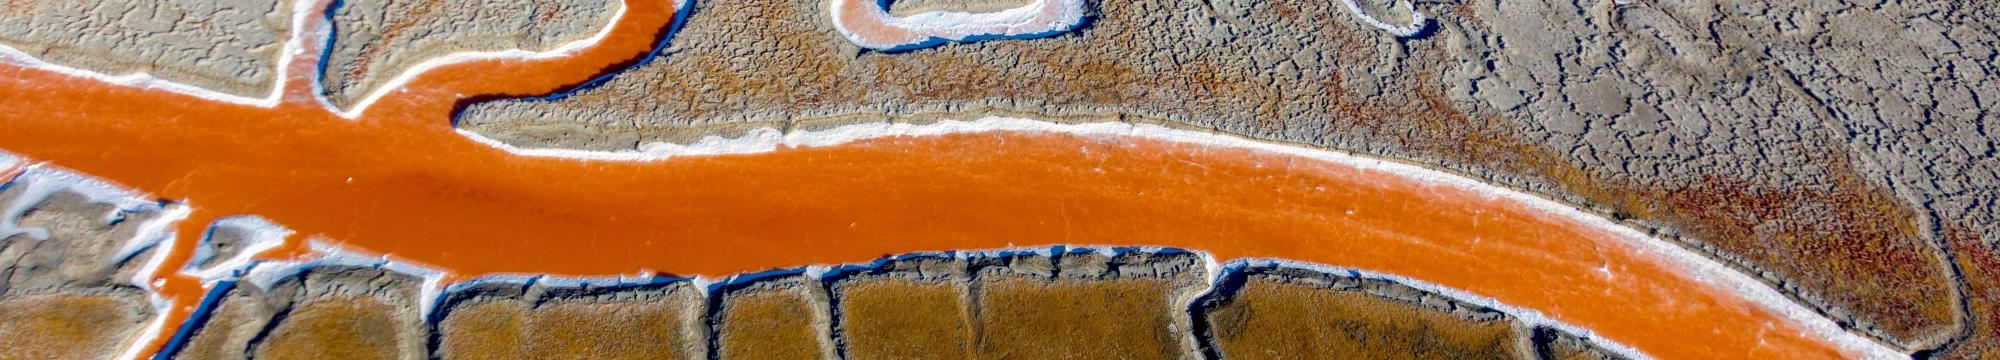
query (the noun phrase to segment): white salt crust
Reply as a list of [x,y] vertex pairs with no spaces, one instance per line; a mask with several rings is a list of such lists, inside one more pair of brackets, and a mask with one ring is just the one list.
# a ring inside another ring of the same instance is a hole
[[[753,152],[743,149],[776,149],[778,143],[790,146],[830,146],[863,139],[896,136],[930,136],[988,131],[1055,132],[1094,137],[1128,136],[1234,148],[1244,148],[1308,157],[1369,171],[1379,171],[1440,185],[1486,192],[1497,198],[1519,201],[1543,211],[1572,218],[1619,236],[1634,250],[1674,264],[1702,282],[1727,290],[1806,326],[1810,332],[1866,358],[1894,359],[1907,357],[1880,344],[1839,329],[1836,325],[1789,301],[1761,283],[1696,254],[1616,224],[1536,196],[1516,193],[1472,180],[1411,165],[1371,159],[1336,152],[1262,143],[1228,136],[1143,125],[1108,123],[1070,125],[1022,119],[991,117],[972,122],[945,121],[930,125],[888,124],[860,124],[818,132],[802,131],[779,137],[747,136],[736,141],[707,141],[713,145],[672,147],[685,153],[670,154],[606,153],[588,159],[620,158],[626,160],[662,159],[675,156]],[[653,281],[653,272],[644,270],[632,275],[588,277],[493,274],[455,284],[443,284],[444,272],[430,266],[342,247],[323,239],[314,239],[309,246],[321,255],[305,261],[252,261],[242,279],[264,289],[313,267],[334,265],[378,268],[424,278],[419,301],[420,315],[428,318],[444,291],[482,282],[524,283],[535,280],[553,286],[602,286]],[[1648,358],[1631,347],[1601,337],[1587,330],[1555,321],[1534,310],[1511,306],[1493,299],[1412,278],[1358,269],[1274,259],[1240,259],[1223,264],[1207,252],[1186,250],[1201,257],[1207,285],[1211,290],[1228,269],[1258,266],[1290,267],[1390,281],[1508,313],[1530,324],[1546,326],[1581,335],[1600,346],[1633,358]],[[110,184],[41,165],[32,165],[15,184],[77,190],[93,199],[144,199]],[[186,217],[189,207],[175,204],[131,241],[170,248],[175,240],[169,226]],[[1054,247],[952,251],[953,256],[962,259],[1020,253],[1056,256]],[[236,217],[213,226],[248,227],[266,235],[290,231],[253,217]],[[140,347],[161,334],[164,318],[155,318],[142,338],[126,351],[131,359],[148,350]],[[700,276],[690,280],[706,297],[712,284],[733,282],[760,272],[713,279]],[[1070,247],[1114,257],[1120,249],[1158,251],[1166,248]],[[800,267],[799,272],[816,280],[838,265],[817,265]],[[147,265],[148,273],[162,266],[166,253],[157,253]],[[151,293],[155,310],[163,314],[170,302]],[[1188,306],[1208,289],[1179,301]],[[730,143],[743,141],[757,141],[757,146]],[[147,281],[142,274],[135,282]],[[752,133],[772,134],[774,130]]]
[[[522,155],[597,160],[655,160],[678,156],[766,152],[781,146],[830,146],[862,139],[898,136],[920,136],[994,131],[1051,132],[1104,137],[1126,136],[1254,150],[1311,158],[1473,191],[1526,204],[1548,214],[1568,218],[1615,235],[1635,251],[1661,259],[1686,271],[1689,276],[1739,296],[1805,326],[1809,331],[1865,358],[1907,358],[1887,346],[1842,330],[1838,325],[1787,299],[1777,290],[1705,257],[1611,221],[1550,200],[1439,171],[1344,153],[1259,142],[1239,137],[1172,129],[1158,126],[1115,123],[1061,124],[1025,119],[988,117],[970,122],[948,121],[927,125],[891,124],[858,124],[821,131],[802,131],[786,134],[774,129],[759,129],[740,139],[709,137],[692,144],[651,143],[641,146],[639,151],[600,152],[557,149],[520,149],[460,129],[468,138]],[[260,98],[244,97],[163,80],[144,73],[113,75],[52,64],[10,47],[0,45],[0,62],[127,86],[162,90],[227,103],[273,108],[282,100],[287,81],[301,81],[286,73],[301,56],[317,58],[306,51],[308,38],[326,39],[331,27],[321,21],[311,29],[298,25],[282,51],[271,95]],[[1025,17],[1010,10],[987,14],[929,13],[894,20],[893,24],[926,29],[962,39],[984,35],[1021,35],[1035,28],[1058,28],[1063,17]],[[345,118],[356,118],[379,98],[400,90],[419,73],[449,64],[492,59],[543,59],[563,56],[598,43],[610,33],[609,25],[592,37],[567,43],[549,52],[519,50],[457,53],[424,62],[395,78],[345,112],[320,99],[321,105]],[[1412,24],[1400,26],[1380,21],[1362,11],[1353,0],[1342,0],[1349,9],[1371,25],[1402,37],[1419,35],[1429,19],[1406,0],[1403,6],[1412,13]],[[375,264],[425,274],[436,274],[436,270],[405,264],[382,257],[342,255],[331,261]],[[307,24],[307,17],[323,11],[324,3],[301,1],[294,7],[293,24]],[[940,27],[943,21],[955,21],[1015,30],[972,34],[967,26]],[[433,300],[441,274],[426,277],[426,311]],[[26,231],[12,226],[15,213],[10,205],[0,231]],[[622,1],[609,23],[616,24],[627,8]],[[1038,0],[1036,4],[1049,7],[1049,1],[1062,1],[1065,6],[1078,0]],[[160,329],[154,325],[143,337],[156,337]],[[130,359],[144,349],[127,350]],[[687,0],[677,0],[677,7],[687,7]],[[842,31],[851,41],[858,35]],[[31,164],[28,173],[40,168]]]
[[262,107],[274,107],[282,100],[286,81],[290,81],[289,66],[298,56],[307,56],[303,48],[305,35],[297,25],[307,23],[307,17],[319,12],[326,5],[317,1],[296,1],[292,11],[293,33],[280,51],[280,57],[277,63],[271,91],[265,97],[250,97],[220,92],[161,79],[144,72],[138,72],[121,75],[112,75],[94,71],[52,64],[10,46],[0,45],[0,62],[28,68],[54,72],[76,77],[133,87],[161,90],[226,103]]
[[446,272],[433,267],[415,262],[397,259],[389,255],[371,253],[364,250],[343,247],[332,241],[316,237],[307,241],[309,248],[318,254],[308,259],[295,261],[262,261],[253,263],[242,279],[260,289],[269,289],[280,281],[295,277],[307,270],[322,266],[370,267],[413,276],[422,279],[418,301],[421,317],[428,318],[438,296],[445,286],[443,282]]
[[1745,274],[1682,247],[1556,201],[1433,169],[1342,152],[1263,142],[1232,135],[1175,129],[1152,124],[1102,123],[1066,124],[1021,118],[987,117],[969,121],[948,120],[922,125],[903,123],[867,123],[841,126],[824,130],[797,130],[787,134],[774,128],[754,129],[735,139],[710,136],[686,145],[656,142],[640,145],[639,150],[593,151],[562,149],[522,149],[465,130],[458,131],[469,139],[520,155],[603,161],[656,161],[675,157],[769,152],[782,147],[823,147],[876,138],[932,136],[988,132],[1054,133],[1106,139],[1139,138],[1205,146],[1240,149],[1306,158],[1439,186],[1445,186],[1521,204],[1545,215],[1570,220],[1589,228],[1610,234],[1616,242],[1643,257],[1659,260],[1698,281],[1743,298],[1805,328],[1811,336],[1826,339],[1843,349],[1866,358],[1887,359],[1908,357],[1883,344],[1842,329],[1839,325],[1792,301],[1777,290]]
[[[1024,6],[986,13],[972,13],[937,10],[901,17],[891,15],[882,6],[882,2],[873,0],[834,0],[829,7],[835,28],[852,43],[866,48],[878,50],[907,50],[935,46],[946,41],[963,42],[982,38],[1015,39],[1041,36],[1069,31],[1081,25],[1086,4],[1081,0],[1039,0]],[[1400,25],[1387,23],[1366,12],[1355,0],[1341,0],[1346,8],[1358,18],[1369,25],[1402,38],[1418,37],[1428,25],[1429,15],[1416,11],[1412,0],[1402,0],[1402,9],[1411,13],[1409,23]],[[854,28],[877,24],[900,32],[895,34],[857,33]],[[848,7],[859,7],[863,13],[857,15],[868,24],[850,24],[846,22]]]
[[[275,224],[261,217],[250,215],[240,215],[219,218],[210,224],[208,232],[201,237],[193,253],[180,272],[199,279],[206,286],[231,277],[240,271],[246,271],[254,262],[254,255],[282,245],[285,239],[295,233],[291,230]],[[207,261],[215,255],[214,245],[210,241],[215,232],[222,230],[234,230],[244,233],[243,243],[236,254],[206,267],[196,267],[196,265]]]
[[[829,11],[836,29],[851,42],[870,49],[883,50],[914,49],[937,44],[944,40],[961,42],[978,37],[1008,38],[1051,34],[1070,30],[1082,24],[1085,5],[1082,0],[1039,0],[1024,6],[986,13],[971,13],[948,11],[928,11],[904,17],[891,16],[876,0],[833,0]],[[903,31],[905,36],[856,33],[849,28],[857,24],[844,23],[846,8],[855,5],[863,9],[862,17],[871,22]]]
[[[0,45],[0,62],[22,67],[47,71],[119,85],[160,90],[226,103],[267,108],[274,108],[284,99],[287,86],[294,81],[309,82],[318,103],[328,111],[347,119],[356,119],[370,106],[385,96],[404,91],[404,87],[418,75],[437,68],[458,63],[492,60],[533,60],[559,58],[596,45],[611,33],[614,27],[607,25],[590,37],[569,42],[548,51],[532,51],[517,49],[498,51],[454,53],[424,61],[393,78],[359,101],[350,109],[338,109],[325,99],[323,90],[316,80],[319,74],[288,74],[295,68],[294,63],[300,61],[319,62],[321,45],[331,36],[332,26],[326,21],[309,21],[311,16],[322,15],[328,4],[323,1],[297,1],[292,11],[293,31],[281,50],[271,91],[265,97],[247,97],[164,80],[143,72],[115,75],[50,63],[9,46]],[[606,24],[617,24],[627,10],[626,2],[620,1]],[[688,0],[673,0],[677,9],[688,7]]]
[[[156,202],[149,197],[123,187],[46,164],[26,164],[23,158],[0,150],[0,174],[19,166],[22,172],[10,179],[3,179],[8,187],[19,187],[20,195],[0,207],[0,239],[24,234],[34,241],[47,240],[49,233],[45,228],[19,226],[18,221],[25,212],[58,193],[78,194],[93,203],[110,204],[117,208],[104,215],[102,220],[107,223],[123,221],[126,213],[157,212],[157,216],[140,224],[132,237],[124,241],[112,256],[114,261],[126,261],[147,249],[172,247],[175,237],[173,225],[187,217],[192,209],[184,204]],[[150,277],[166,261],[167,251],[155,251],[128,283],[147,290],[149,306],[156,315],[122,352],[124,358],[136,358],[149,350],[144,346],[161,336],[165,315],[171,307],[171,301],[151,290]]]
[[[172,310],[173,299],[164,297],[153,288],[160,284],[150,283],[151,275],[163,268],[171,254],[165,250],[174,248],[178,238],[173,225],[186,219],[192,211],[192,207],[185,203],[167,204],[162,215],[144,225],[132,242],[129,242],[127,248],[142,250],[146,247],[135,247],[130,244],[142,242],[151,242],[153,247],[164,250],[154,252],[142,268],[131,280],[133,284],[145,290],[155,315],[141,331],[140,335],[122,352],[121,359],[138,359],[154,350],[147,346],[160,337],[168,335],[165,322],[167,314]],[[137,194],[135,190],[127,194]]]
[[[565,43],[553,49],[545,51],[532,51],[520,49],[512,49],[501,51],[469,52],[454,53],[421,62],[383,84],[348,110],[337,109],[323,97],[324,92],[319,82],[312,82],[316,96],[320,96],[320,104],[344,118],[353,119],[357,118],[371,105],[382,98],[391,94],[404,91],[404,87],[417,76],[443,66],[462,63],[493,60],[539,60],[560,58],[594,46],[610,35],[627,11],[626,1],[621,0],[613,13],[598,32],[589,37]],[[675,2],[675,10],[683,9],[689,6],[688,0],[670,0]],[[330,33],[330,28],[324,27],[316,31],[323,33]],[[666,1],[664,0],[641,0],[645,1]]]
[[[173,215],[168,206],[126,190],[118,186],[62,169],[43,164],[27,164],[11,182],[11,186],[18,186],[21,192],[19,196],[0,207],[0,239],[22,234],[38,241],[47,239],[49,235],[47,229],[36,227],[23,227],[18,224],[18,219],[35,206],[60,193],[69,193],[82,196],[90,202],[114,205],[115,209],[104,214],[102,220],[107,223],[121,221],[126,213],[159,211],[164,215]],[[160,242],[165,233],[171,232],[156,220],[143,224],[136,237],[122,244],[115,255],[118,260],[128,258]]]
[[3,174],[14,169],[15,168],[22,165],[22,160],[17,156],[0,150],[0,174]]
[[1415,10],[1413,0],[1402,0],[1403,9],[1411,14],[1410,23],[1403,25],[1395,25],[1380,20],[1364,11],[1355,0],[1341,0],[1349,11],[1367,24],[1399,37],[1406,38],[1416,37],[1422,33],[1429,21],[1428,15]]

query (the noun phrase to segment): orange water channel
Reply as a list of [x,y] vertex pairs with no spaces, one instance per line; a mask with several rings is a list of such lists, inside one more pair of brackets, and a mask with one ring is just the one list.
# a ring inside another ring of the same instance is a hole
[[652,161],[595,161],[519,156],[456,135],[448,120],[458,100],[476,95],[540,95],[639,57],[658,41],[674,14],[667,1],[636,1],[603,42],[568,57],[539,61],[493,61],[444,67],[423,74],[352,121],[335,116],[310,97],[304,80],[313,63],[294,62],[286,100],[271,108],[228,104],[159,90],[108,84],[38,69],[0,64],[0,149],[102,178],[164,198],[185,200],[194,207],[158,276],[160,293],[174,301],[164,329],[175,329],[206,289],[196,280],[176,274],[204,226],[218,216],[255,214],[306,234],[442,269],[458,279],[492,273],[629,274],[646,268],[668,274],[713,276],[813,264],[865,262],[892,253],[1068,244],[1164,246],[1204,251],[1224,261],[1245,257],[1276,258],[1365,269],[1421,279],[1536,311],[1664,359],[1852,357],[1748,300],[1693,279],[1675,266],[1624,245],[1610,232],[1499,197],[1301,157],[1139,138],[1096,138],[1048,133],[1000,132],[865,140],[828,147],[784,148],[757,154],[682,157]]

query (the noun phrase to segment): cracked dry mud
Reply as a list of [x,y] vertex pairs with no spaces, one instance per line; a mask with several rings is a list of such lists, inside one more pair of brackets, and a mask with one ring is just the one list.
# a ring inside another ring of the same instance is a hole
[[1170,124],[1308,145],[1361,151],[1437,165],[1559,198],[1666,235],[1761,277],[1860,332],[1915,350],[1945,348],[1983,324],[1965,323],[1960,272],[1944,234],[1969,233],[1987,248],[2000,244],[2000,176],[1989,107],[2000,98],[1991,3],[1920,1],[1856,4],[1834,1],[1800,3],[1459,1],[1418,6],[1438,19],[1430,36],[1400,41],[1365,26],[1334,3],[1129,1],[1095,3],[1088,27],[1056,38],[949,45],[905,53],[869,53],[843,41],[824,18],[820,1],[702,2],[660,57],[600,85],[557,100],[508,100],[473,105],[460,118],[460,127],[522,147],[618,150],[653,141],[682,142],[709,135],[734,136],[754,127],[809,128],[873,120],[922,122],[971,114],[1013,114],[1073,121],[1113,120]]
[[90,1],[0,0],[0,42],[40,59],[115,75],[146,73],[167,80],[237,95],[260,96],[269,93],[275,80],[275,65],[285,37],[290,33],[290,0],[146,1]]
[[336,30],[321,80],[327,97],[336,107],[347,108],[369,93],[376,91],[394,76],[404,73],[423,61],[455,53],[513,50],[545,51],[595,34],[603,27],[619,5],[614,0],[457,0],[435,1],[398,0],[354,0],[342,2],[331,14]]
[[[147,218],[159,216],[157,209],[123,208],[70,193],[56,193],[12,221],[15,225],[45,230],[38,233],[0,233],[0,289],[0,350],[0,359],[95,359],[115,356],[154,314],[144,290],[126,282],[136,273],[141,263],[117,257],[121,247]],[[30,194],[20,186],[0,185],[0,202],[9,203]]]

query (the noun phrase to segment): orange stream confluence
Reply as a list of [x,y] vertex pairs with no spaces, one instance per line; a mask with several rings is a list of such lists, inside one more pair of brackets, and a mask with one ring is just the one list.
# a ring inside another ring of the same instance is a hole
[[455,102],[474,95],[542,94],[633,59],[652,47],[674,14],[668,1],[636,1],[601,44],[560,59],[459,64],[427,72],[353,121],[332,115],[304,90],[311,61],[295,62],[289,97],[275,108],[233,105],[163,91],[107,84],[37,69],[0,66],[0,148],[167,198],[188,200],[197,210],[182,223],[170,259],[154,274],[166,283],[155,289],[175,302],[164,329],[175,329],[205,290],[199,282],[176,273],[194,246],[193,238],[218,215],[255,214],[309,235],[443,269],[457,278],[495,273],[630,274],[644,268],[672,274],[713,276],[813,264],[865,262],[892,253],[1068,244],[1165,246],[1205,251],[1224,261],[1240,258],[1277,258],[1366,269],[1421,279],[1536,311],[1664,359],[1844,357],[1834,346],[1742,298],[1704,284],[1656,258],[1623,245],[1610,233],[1509,200],[1370,170],[1291,156],[1139,138],[1092,138],[1050,133],[992,133],[882,138],[826,147],[780,149],[760,154],[681,157],[656,161],[596,161],[518,156],[457,135],[447,120]]

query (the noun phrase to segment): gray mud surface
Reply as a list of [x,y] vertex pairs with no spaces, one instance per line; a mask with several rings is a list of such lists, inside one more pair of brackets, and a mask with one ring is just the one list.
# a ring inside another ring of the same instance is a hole
[[[153,252],[145,251],[125,259],[117,256],[122,246],[135,237],[142,223],[161,215],[158,208],[121,208],[113,204],[97,203],[75,193],[59,192],[35,204],[13,222],[22,228],[42,230],[46,238],[22,234],[0,238],[0,349],[6,349],[0,358],[77,359],[116,357],[155,314],[144,290],[129,282]],[[12,203],[27,195],[24,182],[12,181],[0,185],[0,204]]]

